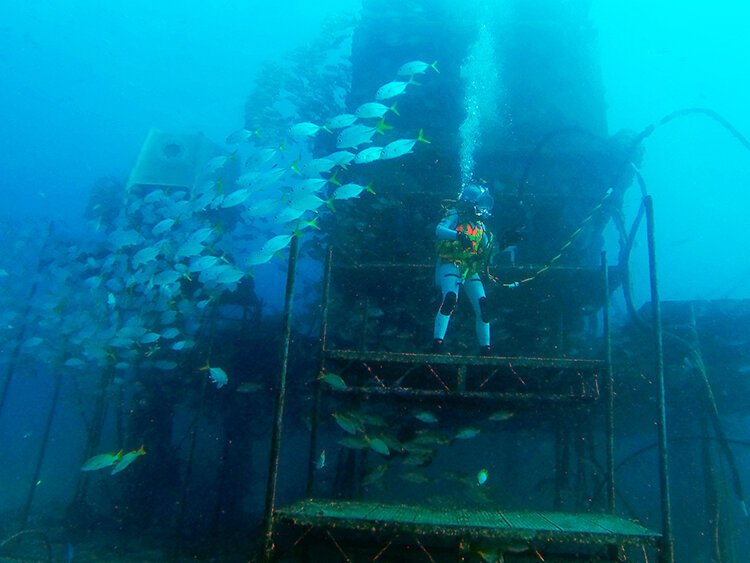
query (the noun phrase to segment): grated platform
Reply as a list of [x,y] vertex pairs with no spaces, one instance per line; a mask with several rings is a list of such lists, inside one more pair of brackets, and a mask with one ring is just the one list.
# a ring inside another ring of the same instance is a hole
[[342,500],[307,499],[279,509],[275,513],[275,521],[291,524],[352,530],[394,532],[460,537],[545,542],[578,542],[590,545],[657,545],[661,535],[629,520],[608,514],[584,513],[567,513],[540,511],[500,511],[457,508],[450,510],[411,505]]

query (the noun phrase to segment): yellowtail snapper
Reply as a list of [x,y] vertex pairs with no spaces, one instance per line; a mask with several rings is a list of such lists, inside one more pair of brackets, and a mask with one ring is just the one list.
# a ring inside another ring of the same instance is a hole
[[134,450],[127,453],[123,455],[121,459],[115,464],[113,469],[110,475],[114,475],[122,471],[135,461],[139,457],[146,454],[143,444],[138,450]]

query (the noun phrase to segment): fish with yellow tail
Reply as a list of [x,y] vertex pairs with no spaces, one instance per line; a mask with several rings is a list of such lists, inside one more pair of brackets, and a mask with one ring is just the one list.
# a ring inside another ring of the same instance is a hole
[[412,85],[418,85],[418,83],[413,80],[413,74],[408,81],[392,81],[380,87],[377,91],[375,97],[376,101],[383,101],[403,94],[406,90],[407,86]]
[[81,471],[93,471],[111,467],[120,461],[123,457],[123,451],[121,450],[115,453],[105,453],[93,456],[86,461],[81,468]]
[[321,371],[318,380],[326,384],[333,389],[338,390],[343,390],[347,389],[347,385],[343,378],[335,373],[329,372]]
[[206,363],[203,367],[199,368],[201,372],[208,372],[208,375],[211,382],[215,384],[217,388],[221,388],[228,383],[228,377],[226,373],[222,368],[216,367],[211,367],[208,359]]
[[134,450],[122,455],[121,459],[114,464],[114,467],[111,473],[112,476],[122,471],[135,461],[139,457],[146,454],[146,452],[142,444],[138,450]]
[[410,154],[418,141],[427,144],[431,144],[431,142],[425,137],[422,129],[420,129],[417,138],[401,139],[391,142],[384,147],[380,156],[380,159],[385,160],[397,158],[406,154]]
[[411,77],[416,74],[423,74],[431,67],[436,73],[440,73],[437,67],[437,61],[435,61],[431,64],[423,61],[415,60],[416,61],[411,61],[404,64],[397,70],[397,75],[402,76],[409,76]]

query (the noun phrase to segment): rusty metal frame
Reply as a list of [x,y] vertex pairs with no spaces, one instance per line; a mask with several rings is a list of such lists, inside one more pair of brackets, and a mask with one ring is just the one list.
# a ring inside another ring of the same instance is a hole
[[[332,348],[329,342],[329,319],[333,254],[329,248],[325,267],[320,338],[321,354],[318,372],[313,375],[314,398],[307,486],[308,498],[313,497],[315,477],[314,464],[317,453],[317,428],[320,422],[321,395],[324,391],[333,395],[363,398],[375,397],[409,401],[437,400],[476,405],[478,401],[490,404],[537,404],[541,402],[586,404],[604,397],[606,445],[607,512],[614,516],[614,461],[613,378],[611,362],[611,338],[609,316],[609,285],[606,255],[602,255],[601,274],[603,323],[602,327],[603,349],[601,358],[587,359],[560,357],[541,357],[477,356],[374,351]],[[288,507],[275,511],[274,520],[290,525],[307,527],[306,536],[313,527],[322,529],[331,537],[331,529],[374,532],[388,536],[407,533],[425,536],[452,535],[462,541],[475,535],[449,526],[416,526],[398,521],[373,523],[364,518],[327,520],[322,513],[314,517]],[[614,558],[623,545],[662,546],[661,535],[649,531],[631,536],[614,534],[594,537],[589,534],[560,529],[552,533],[536,531],[535,539],[551,544],[565,543],[609,546],[609,557]],[[322,384],[318,374],[328,370],[348,379],[345,389],[332,389]],[[514,533],[494,531],[489,536],[475,530],[477,537],[515,538]],[[403,267],[403,264],[374,264],[378,267]],[[550,388],[550,379],[564,385]],[[343,267],[363,268],[370,265],[347,265]],[[391,545],[387,540],[381,553]],[[421,264],[408,266],[423,268]]]

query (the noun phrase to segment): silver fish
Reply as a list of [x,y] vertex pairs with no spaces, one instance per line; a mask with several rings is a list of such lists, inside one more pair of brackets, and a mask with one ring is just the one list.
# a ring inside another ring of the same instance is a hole
[[262,252],[266,254],[273,254],[289,245],[294,235],[279,235],[272,238],[265,243],[261,249]]
[[209,268],[215,265],[219,260],[217,256],[204,256],[197,258],[192,259],[189,268],[190,272],[200,272]]
[[303,211],[313,211],[327,203],[327,202],[314,194],[300,193],[290,199],[289,206],[292,208]]
[[306,210],[293,207],[290,206],[282,210],[274,216],[274,222],[278,224],[282,224],[290,222],[295,220],[302,216],[306,211]]
[[357,120],[357,116],[352,114],[340,114],[330,119],[326,124],[329,129],[338,129],[348,127],[354,124]]
[[470,439],[476,436],[480,433],[479,429],[471,427],[466,427],[459,430],[455,437],[458,439]]
[[227,136],[226,140],[226,144],[238,144],[251,138],[254,132],[243,128],[232,133]]
[[146,453],[142,445],[138,450],[135,450],[123,455],[119,461],[115,464],[113,469],[110,475],[115,475],[123,470],[136,460],[139,457]]
[[377,101],[387,100],[396,96],[402,95],[409,84],[418,84],[410,79],[408,82],[400,81],[392,81],[380,87],[376,93],[375,97]]
[[225,270],[218,275],[215,279],[216,283],[229,284],[235,283],[240,280],[245,276],[244,272],[231,267],[229,269]]
[[206,227],[198,230],[191,234],[188,240],[195,243],[201,243],[208,239],[211,234],[213,233],[214,229],[210,227]]
[[397,74],[399,76],[412,76],[415,74],[423,74],[431,67],[435,72],[439,73],[437,66],[437,61],[435,61],[431,64],[418,60],[411,61],[404,64],[398,69]]
[[132,261],[133,268],[137,268],[138,266],[143,265],[156,259],[160,252],[160,245],[153,245],[144,248],[140,250],[133,256]]
[[171,229],[174,224],[175,224],[175,220],[171,219],[172,218],[168,218],[161,221],[155,225],[152,229],[152,235],[157,236]]
[[381,147],[370,147],[363,150],[358,153],[353,160],[353,162],[359,164],[363,164],[373,162],[380,159],[384,149]]
[[438,421],[437,417],[432,413],[428,411],[419,411],[414,414],[415,418],[416,418],[422,422],[426,423],[431,424],[437,423]]
[[351,152],[347,151],[337,151],[330,154],[323,158],[333,161],[337,165],[345,168],[351,163],[355,156],[355,154]]
[[244,188],[235,191],[225,196],[221,204],[221,208],[228,208],[233,207],[242,203],[250,197],[251,193],[250,189]]
[[110,467],[121,460],[124,452],[120,451],[115,453],[106,453],[93,456],[86,461],[81,468],[82,471],[92,471]]
[[377,129],[374,127],[369,127],[362,125],[354,125],[341,131],[338,136],[337,139],[336,147],[340,149],[351,148],[355,148],[362,144],[366,144],[371,142],[372,136],[376,133]]
[[348,183],[337,188],[333,195],[333,198],[342,200],[354,198],[358,197],[365,190],[373,194],[375,193],[371,187],[371,183],[366,186],[364,186],[354,183]]
[[292,170],[299,175],[309,178],[325,172],[329,172],[333,167],[337,165],[335,161],[324,158],[315,159],[292,163]]
[[371,102],[360,105],[355,111],[355,115],[359,118],[365,119],[370,118],[382,118],[389,110],[397,115],[400,115],[396,108],[396,103],[389,107],[378,102]]
[[170,284],[175,282],[182,278],[182,274],[174,270],[169,269],[158,273],[152,278],[152,283],[157,286],[162,285]]
[[391,142],[383,148],[382,157],[383,160],[391,159],[399,157],[405,154],[411,153],[414,146],[417,142],[430,143],[430,141],[424,137],[423,130],[420,129],[417,139],[401,139]]
[[290,127],[289,132],[290,136],[296,139],[302,139],[316,135],[321,129],[329,131],[327,127],[314,124],[310,122],[301,122],[303,123],[298,123]]
[[266,263],[270,261],[273,257],[273,253],[270,253],[259,250],[250,253],[245,263],[248,267],[254,266]]
[[173,339],[180,334],[180,332],[177,328],[172,327],[165,329],[161,334],[162,338],[169,340]]
[[175,258],[186,257],[190,257],[199,255],[205,248],[204,244],[189,239],[178,248],[175,253]]
[[383,440],[379,438],[368,439],[368,445],[372,450],[385,456],[389,456],[390,452],[389,448]]
[[228,380],[228,377],[226,373],[222,368],[218,367],[210,367],[209,370],[209,379],[215,384],[217,388],[220,388],[227,384]]

